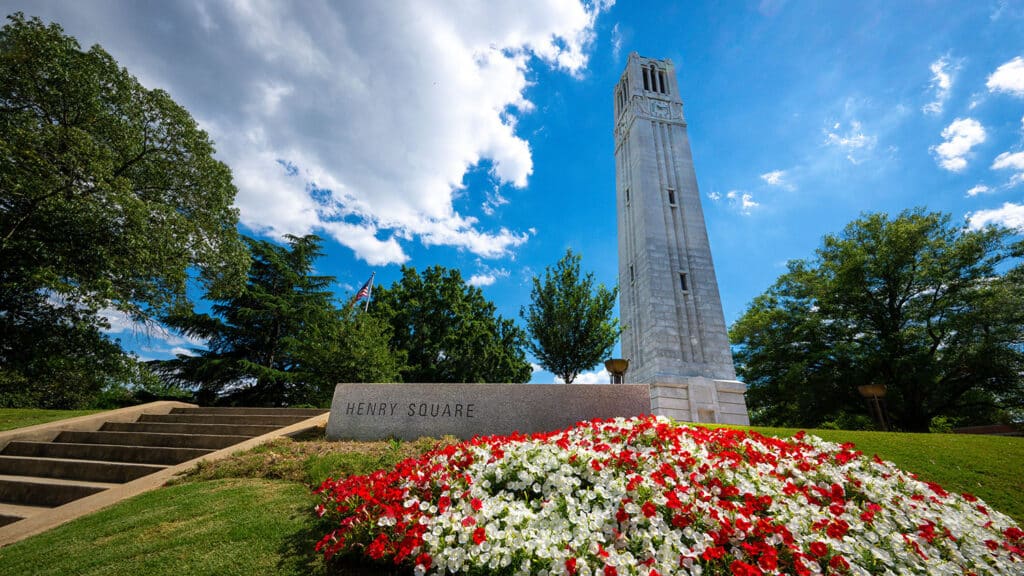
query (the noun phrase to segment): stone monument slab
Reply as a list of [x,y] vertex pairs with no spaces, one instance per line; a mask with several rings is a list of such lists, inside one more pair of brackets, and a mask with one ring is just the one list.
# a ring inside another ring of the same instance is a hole
[[568,427],[580,421],[598,418],[629,417],[652,413],[650,387],[646,384],[596,385],[532,384],[380,384],[345,383],[336,385],[327,428],[327,439],[377,440],[392,437],[411,441],[424,436],[436,437],[451,435],[464,439],[477,435],[547,432]]

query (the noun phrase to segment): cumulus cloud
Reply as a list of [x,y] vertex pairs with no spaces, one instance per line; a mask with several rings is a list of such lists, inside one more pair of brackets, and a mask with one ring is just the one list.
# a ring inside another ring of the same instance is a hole
[[991,191],[989,187],[983,184],[978,184],[967,190],[966,195],[968,197],[973,197],[982,194],[987,193]]
[[1024,205],[1006,202],[1002,207],[995,209],[976,211],[967,215],[971,229],[979,229],[990,224],[1000,225],[1018,230],[1024,233]]
[[713,201],[717,202],[721,200],[722,196],[719,192],[714,192],[714,191],[707,194],[707,197]]
[[[453,6],[445,0],[349,3],[311,2],[298,11],[282,3],[263,0],[222,2],[126,3],[98,0],[90,3],[44,3],[34,13],[59,22],[84,45],[99,43],[149,87],[165,89],[191,112],[216,143],[219,157],[231,167],[239,193],[235,199],[243,224],[267,235],[321,233],[352,249],[358,257],[373,265],[406,262],[405,242],[453,246],[487,258],[504,256],[527,240],[527,233],[495,227],[456,210],[452,202],[468,172],[486,165],[494,182],[514,201],[514,189],[526,186],[534,166],[529,142],[516,132],[517,119],[534,108],[525,95],[535,66],[545,66],[579,78],[586,67],[597,17],[613,3],[570,0],[534,3],[468,1]],[[484,214],[500,205],[503,195],[493,195]]]
[[1024,58],[1018,56],[1001,65],[988,77],[986,85],[990,92],[996,92],[1007,93],[1019,97],[1024,97]]
[[923,106],[922,111],[927,114],[936,115],[940,114],[943,110],[945,103],[949,97],[953,82],[953,74],[959,69],[959,65],[951,63],[948,56],[942,56],[930,65],[930,69],[932,73],[931,87],[934,94],[934,100]]
[[948,126],[944,129],[941,135],[946,141],[941,144],[931,147],[931,151],[935,154],[937,161],[941,167],[949,171],[959,172],[965,169],[967,165],[966,157],[974,146],[986,141],[986,133],[984,128],[977,120],[970,118],[957,118]]
[[1017,152],[1013,153],[1005,152],[998,155],[991,166],[992,169],[1004,169],[1016,172],[1011,177],[1010,184],[1013,185],[1024,182],[1024,152]]
[[873,149],[877,141],[877,136],[865,133],[861,122],[857,120],[851,120],[848,127],[844,132],[842,122],[835,122],[825,133],[825,145],[836,147],[846,152],[848,160],[854,164],[859,164],[865,159],[865,155]]

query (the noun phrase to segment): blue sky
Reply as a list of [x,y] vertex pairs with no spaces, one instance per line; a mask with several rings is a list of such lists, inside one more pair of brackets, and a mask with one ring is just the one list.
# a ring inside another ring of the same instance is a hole
[[[864,211],[897,212],[920,205],[977,225],[994,222],[1024,230],[1024,1],[823,2],[774,0],[747,2],[386,2],[0,1],[5,14],[18,10],[59,23],[86,47],[98,42],[147,86],[165,89],[201,123],[234,173],[243,232],[269,238],[313,232],[325,237],[326,257],[318,263],[319,272],[336,276],[339,297],[353,294],[374,270],[378,282],[390,286],[403,263],[420,269],[436,264],[459,269],[511,318],[529,301],[530,280],[571,248],[583,255],[583,266],[608,286],[617,283],[611,93],[630,51],[675,62],[727,322],[731,324],[783,271],[787,259],[810,257],[825,233],[836,232]],[[139,338],[116,320],[114,330],[144,358],[166,357],[192,344],[157,330]],[[551,373],[537,371],[533,382],[553,382]],[[608,381],[598,370],[581,381]]]

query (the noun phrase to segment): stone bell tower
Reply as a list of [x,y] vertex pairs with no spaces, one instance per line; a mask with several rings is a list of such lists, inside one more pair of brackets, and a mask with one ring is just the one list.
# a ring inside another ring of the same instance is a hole
[[686,421],[750,424],[744,398],[745,384],[737,382],[701,204],[674,65],[670,60],[652,60],[632,53],[614,93],[616,182],[622,355],[631,361],[625,382],[650,384],[653,413]]

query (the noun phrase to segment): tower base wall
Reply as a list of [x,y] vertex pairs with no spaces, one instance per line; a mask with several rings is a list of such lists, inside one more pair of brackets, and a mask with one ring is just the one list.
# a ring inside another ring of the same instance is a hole
[[652,413],[682,421],[700,423],[713,423],[737,425],[749,425],[749,418],[744,396],[747,387],[741,382],[734,380],[720,380],[703,377],[685,377],[676,382],[658,382],[650,384]]

